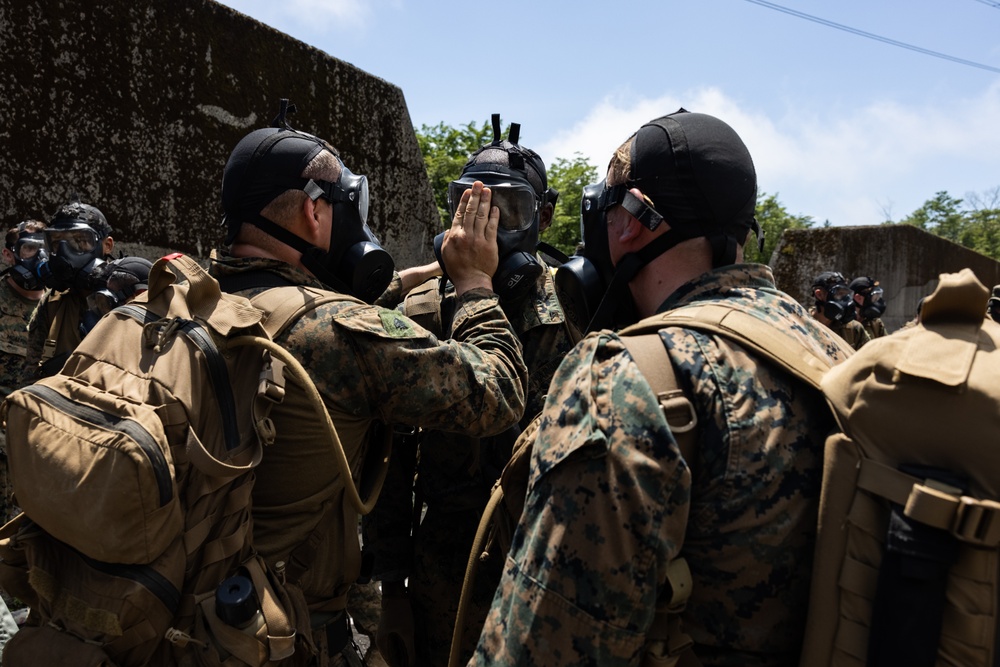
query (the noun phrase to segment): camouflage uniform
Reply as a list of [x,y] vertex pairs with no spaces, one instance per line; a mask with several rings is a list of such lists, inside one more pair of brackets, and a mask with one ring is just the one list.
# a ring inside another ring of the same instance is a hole
[[[10,278],[0,279],[0,390],[0,401],[20,386],[28,339],[27,325],[39,301],[24,297],[11,284]],[[7,522],[21,511],[12,503],[12,489],[9,483],[6,456],[6,439],[4,430],[0,429],[0,501],[0,520]]]
[[[520,346],[493,293],[479,288],[458,298],[454,341],[441,341],[397,312],[349,300],[327,303],[301,317],[276,339],[307,367],[331,413],[356,479],[360,473],[376,423],[398,422],[486,435],[501,431],[521,417],[526,373],[520,354]],[[253,490],[254,545],[271,565],[287,559],[304,535],[316,529],[319,540],[311,566],[299,582],[316,620],[320,613],[342,618],[349,586],[358,578],[361,565],[356,512],[348,502],[322,425],[294,408],[302,403],[302,392],[289,385],[284,400],[270,412],[278,439],[265,450]],[[278,260],[223,256],[213,263],[210,273],[221,278],[251,271],[269,271],[295,284],[324,288],[314,278]],[[238,292],[248,298],[265,288],[254,288]]]
[[[859,350],[863,345],[871,340],[869,333],[859,321],[852,320],[844,324],[833,321],[826,325],[829,329],[842,338],[855,350]],[[810,315],[817,319],[818,312],[816,308],[810,309]]]
[[871,340],[887,335],[887,330],[884,324],[880,318],[875,318],[871,320],[860,320],[861,325],[865,330]]
[[[423,666],[447,666],[463,579],[476,530],[493,486],[509,456],[518,429],[496,437],[479,439],[440,431],[428,431],[396,442],[391,460],[393,479],[388,482],[373,513],[365,518],[366,548],[374,554],[375,577],[389,582],[409,579],[409,596],[414,618],[417,663]],[[528,371],[527,408],[519,426],[524,427],[541,409],[551,379],[558,365],[580,337],[569,325],[556,296],[551,272],[544,270],[538,279],[533,292],[518,304],[504,308],[523,346],[523,354]],[[467,661],[472,655],[502,571],[503,555],[497,554],[480,563],[463,636],[462,659]],[[417,480],[416,496],[427,509],[411,540],[414,512],[413,500],[414,474]],[[420,289],[440,300],[439,278]],[[443,312],[450,311],[455,300],[452,293],[437,302]],[[419,321],[416,303],[407,299],[402,310]]]
[[[676,327],[659,332],[682,385],[695,406],[699,422],[698,457],[691,468],[681,457],[658,402],[616,334],[604,332],[589,336],[569,354],[554,376],[534,447],[527,500],[498,591],[472,663],[476,665],[637,665],[669,561],[682,553],[691,567],[694,585],[682,620],[704,665],[796,665],[803,632],[825,435],[832,425],[820,395],[771,363],[764,363],[728,339]],[[845,356],[839,343],[795,302],[775,288],[769,268],[759,265],[736,265],[712,271],[681,287],[660,307],[663,312],[685,304],[740,300],[832,361]]]
[[76,289],[72,289],[56,292],[50,289],[45,291],[28,325],[28,340],[21,380],[23,385],[34,383],[42,375],[40,366],[46,342],[50,337],[50,327],[57,318],[61,318],[62,325],[52,338],[56,342],[51,359],[70,354],[82,340],[80,325],[82,316],[88,309],[86,295]]

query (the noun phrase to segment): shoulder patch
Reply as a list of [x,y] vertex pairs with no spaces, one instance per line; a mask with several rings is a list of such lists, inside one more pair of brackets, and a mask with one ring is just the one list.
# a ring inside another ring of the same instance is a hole
[[385,309],[382,309],[379,313],[383,328],[390,336],[401,338],[412,337],[416,336],[416,332],[411,322],[397,311]]

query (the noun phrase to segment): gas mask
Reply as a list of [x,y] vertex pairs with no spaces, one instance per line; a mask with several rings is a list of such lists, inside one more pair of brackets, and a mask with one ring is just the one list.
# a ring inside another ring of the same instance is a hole
[[884,300],[882,288],[875,286],[871,291],[864,295],[864,300],[860,307],[860,313],[861,319],[868,321],[880,318],[886,309],[886,304]]
[[341,175],[336,183],[314,180],[310,180],[303,189],[314,201],[320,197],[326,199],[333,207],[333,219],[330,247],[327,251],[314,247],[303,253],[303,264],[323,280],[322,274],[315,272],[314,267],[320,269],[323,275],[334,275],[346,288],[349,293],[369,303],[373,302],[385,291],[393,277],[394,263],[389,253],[382,248],[377,238],[367,224],[369,201],[368,182],[366,176],[353,174],[341,161]]
[[613,329],[620,328],[638,320],[631,295],[627,290],[616,299],[614,307],[606,306],[599,321],[595,319],[615,272],[608,245],[606,219],[599,202],[606,183],[602,182],[584,186],[582,194],[580,223],[583,242],[582,254],[576,254],[556,270],[554,279],[557,296],[569,319],[583,332],[607,328]]
[[846,285],[836,284],[826,289],[826,297],[824,301],[818,302],[822,309],[823,315],[828,319],[843,325],[856,319],[856,309],[854,308],[853,293]]
[[[472,169],[463,174],[461,178],[449,184],[448,199],[450,212],[453,219],[463,194],[477,179],[492,191],[491,205],[501,209],[497,237],[499,260],[498,268],[493,277],[493,288],[502,301],[517,301],[528,294],[543,271],[535,253],[538,240],[538,231],[542,200],[524,176],[501,166],[483,164],[480,171]],[[448,271],[441,256],[441,248],[444,237],[442,232],[434,238],[434,251],[444,272]]]
[[42,289],[43,285],[38,273],[39,266],[47,261],[48,257],[43,234],[39,233],[21,233],[13,247],[9,248],[14,256],[15,262],[6,272],[18,286],[27,291],[34,291]]
[[[144,282],[114,290],[106,278],[102,288],[96,290],[87,297],[88,310],[82,315],[80,325],[80,332],[82,336],[86,336],[103,316],[115,308],[126,303],[137,294],[148,289],[148,284]],[[107,272],[113,272],[112,268]]]
[[37,273],[44,285],[57,291],[73,288],[84,290],[94,289],[96,276],[100,268],[104,264],[102,240],[95,230],[83,221],[63,220],[59,224],[45,229],[43,233],[48,259],[37,266]]

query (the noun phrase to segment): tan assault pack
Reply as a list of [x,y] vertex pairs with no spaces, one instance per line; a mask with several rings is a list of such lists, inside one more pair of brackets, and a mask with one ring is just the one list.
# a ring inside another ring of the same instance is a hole
[[[221,292],[218,283],[189,258],[175,254],[158,261],[150,272],[148,292],[105,317],[74,351],[59,374],[13,393],[2,406],[15,496],[24,513],[0,529],[0,586],[31,606],[28,622],[6,645],[2,659],[7,667],[50,664],[95,666],[188,665],[233,667],[306,664],[315,653],[305,601],[295,582],[269,569],[253,548],[250,510],[253,470],[276,435],[267,414],[284,396],[284,376],[290,372],[316,402],[317,418],[327,422],[333,455],[347,480],[351,474],[333,424],[303,367],[271,339],[298,316],[326,300],[351,298],[301,287],[277,287],[251,300]],[[259,610],[256,624],[240,630],[216,615],[215,594],[220,583],[236,573],[250,580]],[[303,560],[308,560],[312,535],[302,535]],[[356,488],[349,484],[348,497],[362,507]]]
[[983,316],[989,292],[968,269],[956,274],[942,274],[937,290],[923,302],[920,324],[871,342],[825,376],[821,385],[841,430],[826,442],[818,537],[807,628],[801,665],[839,667],[905,665],[983,667],[1000,663],[997,642],[1000,613],[1000,460],[1000,325]]

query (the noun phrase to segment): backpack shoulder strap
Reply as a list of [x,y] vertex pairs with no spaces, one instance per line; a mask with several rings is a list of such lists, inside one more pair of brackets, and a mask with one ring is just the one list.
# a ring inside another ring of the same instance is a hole
[[[670,326],[692,329],[720,335],[764,356],[816,389],[820,389],[820,382],[831,364],[829,359],[804,346],[780,327],[760,319],[737,307],[719,302],[700,304],[694,304],[653,316],[623,330],[621,336],[657,330]],[[851,354],[845,343],[842,343],[846,355]]]
[[692,468],[696,459],[697,417],[693,404],[680,387],[676,374],[663,342],[657,332],[637,335],[622,335],[621,340],[638,366],[640,371],[656,395],[671,431],[686,462]]
[[443,312],[443,302],[439,278],[433,278],[411,290],[404,299],[403,311],[405,315],[440,338],[446,335],[446,329],[450,329],[451,319],[448,313]]
[[287,285],[270,288],[256,295],[250,300],[253,305],[265,313],[262,325],[269,336],[273,339],[279,335],[300,317],[306,313],[326,303],[341,301],[363,302],[349,295],[317,289],[300,285]]

